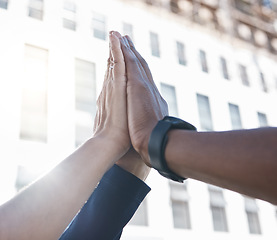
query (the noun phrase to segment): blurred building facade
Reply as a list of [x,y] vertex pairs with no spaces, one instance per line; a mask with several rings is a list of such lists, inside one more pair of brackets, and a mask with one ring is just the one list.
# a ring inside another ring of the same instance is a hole
[[[169,105],[171,115],[179,117],[193,123],[201,131],[220,131],[268,126],[277,126],[277,56],[277,1],[263,0],[115,0],[90,1],[36,0],[0,0],[0,110],[1,114],[0,127],[1,132],[0,141],[3,148],[0,153],[0,201],[4,202],[39,174],[56,164],[92,135],[93,118],[96,110],[95,103],[101,88],[108,55],[108,30],[117,30],[132,37],[138,49],[149,63],[155,82]],[[253,199],[230,191],[189,179],[183,185],[171,182],[152,171],[147,181],[152,190],[130,223],[125,229],[122,238],[128,240],[215,239],[275,239],[277,235],[277,207],[263,201]]]

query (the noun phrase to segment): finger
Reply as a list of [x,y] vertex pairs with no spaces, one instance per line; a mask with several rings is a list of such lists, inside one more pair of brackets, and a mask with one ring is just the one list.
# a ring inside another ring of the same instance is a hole
[[112,71],[115,82],[122,81],[126,83],[126,79],[125,74],[126,73],[125,68],[125,64],[123,54],[121,49],[120,42],[118,35],[120,33],[114,32],[112,31],[109,36],[111,45],[111,52],[114,64],[113,67],[113,71]]
[[132,51],[138,59],[147,75],[148,79],[153,81],[152,75],[147,63],[145,60],[136,49],[131,39],[127,34],[126,36],[123,37],[127,40],[127,43],[131,49]]
[[100,130],[102,128],[103,124],[105,121],[105,109],[106,101],[105,103],[106,96],[106,92],[107,84],[105,84],[97,100],[97,120],[96,131]]
[[104,81],[106,86],[108,80],[111,78],[111,70],[113,66],[114,62],[113,64],[113,59],[111,51],[111,45],[109,42],[109,57],[107,63],[107,68],[106,72],[107,74],[105,79]]
[[132,81],[135,80],[139,82],[145,82],[144,77],[145,79],[146,74],[143,69],[139,61],[128,45],[128,42],[126,42],[126,39],[122,38],[120,38],[121,47],[123,54],[125,62],[128,81]]
[[136,49],[131,39],[127,34],[125,37],[131,49],[135,55],[138,59],[142,66],[146,74],[148,79],[156,89],[157,89],[157,88],[155,84],[153,79],[152,74],[146,61],[145,60]]
[[[105,101],[102,100],[105,99],[106,95],[106,88],[109,81],[111,80],[112,76],[112,66],[114,65],[113,60],[112,54],[111,51],[111,46],[109,43],[109,57],[107,61],[107,67],[105,75],[103,84],[102,89],[100,93],[97,101],[97,105],[99,105],[99,108],[103,103],[105,106]],[[104,105],[103,107],[105,107]]]

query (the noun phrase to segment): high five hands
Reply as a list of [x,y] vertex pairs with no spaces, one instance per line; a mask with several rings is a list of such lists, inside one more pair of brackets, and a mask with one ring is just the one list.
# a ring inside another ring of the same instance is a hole
[[[118,164],[129,164],[127,160],[123,161],[124,157],[127,159],[132,155],[132,159],[140,159],[139,154],[147,165],[150,165],[148,154],[148,141],[152,130],[158,121],[168,114],[168,109],[167,104],[160,94],[154,82],[149,68],[146,62],[135,48],[133,43],[129,36],[122,36],[117,32],[113,31],[109,33],[110,43],[110,55],[108,61],[106,73],[102,91],[97,102],[98,109],[95,121],[94,131],[96,136],[100,133],[105,132],[109,132],[115,136],[115,141],[122,146],[122,157]],[[131,149],[127,152],[128,147]],[[133,160],[131,165],[134,166]]]

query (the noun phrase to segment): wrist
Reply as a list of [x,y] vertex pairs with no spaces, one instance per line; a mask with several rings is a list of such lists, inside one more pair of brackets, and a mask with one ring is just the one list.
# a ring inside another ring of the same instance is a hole
[[149,130],[145,131],[147,133],[142,137],[141,137],[139,141],[132,141],[134,148],[139,154],[143,160],[146,165],[150,167],[152,167],[150,162],[150,158],[148,152],[148,143],[152,132],[158,121],[155,122],[150,125],[152,126],[145,128]]
[[157,124],[151,134],[149,141],[148,147],[150,162],[153,168],[154,168],[163,176],[170,179],[175,181],[182,182],[185,178],[177,174],[171,170],[167,163],[165,156],[165,150],[169,139],[168,132],[173,129],[178,129],[194,131],[197,129],[193,125],[180,119],[173,117],[167,116],[160,120]]
[[85,144],[89,146],[94,146],[93,148],[94,150],[96,145],[97,146],[96,150],[92,151],[91,154],[95,156],[95,151],[100,154],[105,158],[100,160],[102,161],[105,159],[113,164],[117,161],[127,152],[128,149],[129,148],[119,143],[121,142],[115,138],[111,137],[113,136],[97,135],[87,140],[84,144],[85,146]]
[[116,164],[125,170],[139,178],[143,181],[145,181],[150,171],[150,169],[143,161],[138,153],[131,147],[130,149]]
[[[151,168],[144,164],[141,159],[141,163],[123,163],[117,162],[116,164],[126,171],[132,174],[143,181],[145,181],[148,176],[150,172]],[[130,162],[132,162],[132,159],[130,159]]]
[[125,136],[124,134],[111,131],[101,131],[101,132],[94,135],[91,139],[93,139],[101,144],[105,148],[103,149],[105,152],[109,152],[113,154],[114,154],[115,158],[117,158],[117,160],[123,156],[129,150],[130,146],[131,145],[129,136]]

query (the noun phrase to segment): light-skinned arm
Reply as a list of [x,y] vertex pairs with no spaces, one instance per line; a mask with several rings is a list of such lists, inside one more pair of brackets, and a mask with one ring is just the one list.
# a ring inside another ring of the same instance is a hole
[[126,83],[124,59],[120,47],[120,43],[117,37],[110,33],[110,39],[114,65],[113,69],[109,68],[106,75],[103,94],[107,94],[106,100],[104,104],[98,103],[97,125],[95,129],[95,133],[93,137],[87,141],[77,150],[47,174],[32,184],[9,201],[0,207],[0,240],[16,239],[25,240],[57,240],[66,227],[91,194],[99,181],[107,170],[127,152],[130,147],[130,140],[127,125]]
[[[114,165],[103,177],[94,191],[88,200],[66,230],[59,239],[61,240],[65,239],[69,240],[74,239],[99,239],[103,240],[120,239],[124,227],[133,215],[143,199],[150,190],[150,189],[147,185],[143,183],[149,173],[150,169],[143,161],[138,153],[131,147],[130,150],[116,163],[118,166]],[[110,57],[109,55],[107,70],[111,69],[114,62],[110,45]],[[104,103],[109,95],[103,94],[103,90],[98,99],[98,103]],[[94,130],[98,125],[98,119],[95,120]],[[119,33],[114,33],[120,37]]]
[[[255,198],[259,198],[277,205],[277,128],[272,127],[259,129],[219,132],[194,132],[182,130],[171,130],[168,135],[169,137],[165,152],[165,158],[168,165],[171,170],[181,176],[195,179],[229,189]],[[147,165],[151,166],[148,154],[148,144],[149,138],[153,129],[159,120],[161,120],[166,113],[166,107],[154,83],[148,66],[146,62],[136,50],[130,38],[128,36],[121,39],[121,44],[126,64],[128,83],[127,91],[128,107],[128,123],[131,141],[134,148],[142,157]]]

